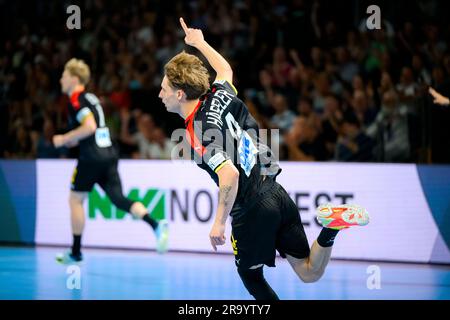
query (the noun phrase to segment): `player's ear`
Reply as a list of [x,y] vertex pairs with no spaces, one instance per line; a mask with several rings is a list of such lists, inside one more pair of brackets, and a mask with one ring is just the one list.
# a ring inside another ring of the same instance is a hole
[[183,90],[177,90],[177,100],[179,101],[184,100],[182,99],[186,96]]

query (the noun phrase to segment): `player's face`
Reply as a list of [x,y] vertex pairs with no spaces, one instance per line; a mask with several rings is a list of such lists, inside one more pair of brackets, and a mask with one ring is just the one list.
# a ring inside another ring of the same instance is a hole
[[168,80],[166,76],[165,75],[161,84],[161,90],[159,94],[159,98],[161,99],[167,110],[169,112],[179,113],[180,106],[179,101],[177,97],[177,91],[179,90],[174,90],[170,85]]
[[77,78],[73,76],[66,70],[65,70],[62,75],[61,80],[60,78],[61,89],[63,93],[67,94],[74,88],[76,84]]

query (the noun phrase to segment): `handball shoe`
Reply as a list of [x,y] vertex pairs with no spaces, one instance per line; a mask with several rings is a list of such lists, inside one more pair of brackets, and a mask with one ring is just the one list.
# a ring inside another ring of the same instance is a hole
[[165,253],[168,249],[168,232],[169,234],[168,225],[168,221],[166,220],[163,220],[159,221],[158,226],[155,230],[156,240],[156,248],[158,253]]
[[366,226],[369,222],[369,215],[367,211],[362,207],[357,205],[351,204],[347,204],[335,206],[331,204],[325,204],[320,206],[316,209],[317,215],[317,221],[324,227],[337,230],[344,229],[348,228],[352,226]]

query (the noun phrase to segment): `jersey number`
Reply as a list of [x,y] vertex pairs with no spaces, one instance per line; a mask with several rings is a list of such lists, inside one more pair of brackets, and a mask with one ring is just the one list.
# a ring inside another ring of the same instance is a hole
[[237,122],[231,113],[228,113],[225,118],[228,127],[232,135],[239,143],[238,150],[241,168],[242,168],[247,176],[249,178],[251,171],[256,163],[256,154],[258,153],[258,149],[255,146],[253,141],[250,136],[247,132],[242,130]]

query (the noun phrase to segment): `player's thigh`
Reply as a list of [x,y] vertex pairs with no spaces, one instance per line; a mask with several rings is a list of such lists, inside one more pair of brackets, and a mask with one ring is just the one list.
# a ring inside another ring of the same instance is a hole
[[120,176],[118,170],[118,165],[117,161],[113,161],[105,164],[104,167],[103,173],[101,177],[98,182],[104,191],[110,196],[123,196],[122,188],[122,184]]
[[235,262],[238,267],[248,269],[256,265],[265,264],[269,266],[274,266],[276,254],[275,246],[277,234],[280,222],[280,215],[277,201],[269,193],[268,196],[260,200],[251,208],[245,212],[243,216],[232,221],[232,236],[231,240],[235,257]]
[[85,193],[90,192],[95,184],[99,178],[99,172],[97,167],[93,164],[81,161],[78,161],[76,168],[74,170],[71,181],[71,191],[79,193]]
[[276,247],[281,256],[284,258],[288,255],[297,259],[301,260],[309,257],[310,252],[310,248],[297,206],[284,189],[280,186],[276,191],[280,201],[281,223],[278,233],[276,243]]

